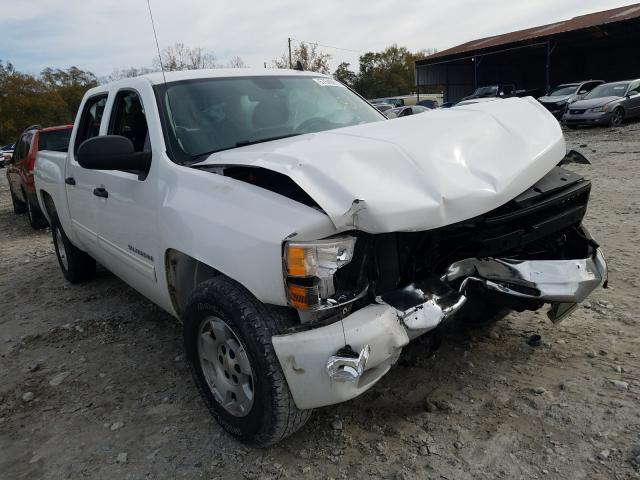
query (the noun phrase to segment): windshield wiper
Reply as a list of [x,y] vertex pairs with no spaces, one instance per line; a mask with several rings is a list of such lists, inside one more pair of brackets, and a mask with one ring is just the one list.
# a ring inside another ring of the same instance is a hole
[[275,140],[287,138],[297,136],[302,134],[298,133],[292,133],[283,135],[253,140],[243,140],[235,143],[235,145],[233,146],[217,149],[211,151],[205,152],[198,154],[192,155],[191,159],[193,163],[198,163],[203,157],[207,157],[215,153],[236,148],[255,144],[262,143]]
[[297,136],[302,134],[298,133],[292,133],[278,136],[262,138],[263,139],[250,140],[246,140],[240,141],[235,144],[235,147],[239,147],[256,144],[281,139]]

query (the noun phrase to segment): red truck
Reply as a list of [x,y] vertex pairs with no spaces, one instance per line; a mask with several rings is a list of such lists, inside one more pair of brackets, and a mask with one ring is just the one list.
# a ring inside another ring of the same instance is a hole
[[35,229],[40,229],[45,227],[49,224],[40,209],[36,195],[33,174],[38,151],[47,150],[62,152],[67,152],[73,125],[62,125],[53,127],[43,128],[39,126],[28,127],[20,136],[16,143],[12,159],[6,161],[7,174],[14,211],[17,214],[27,213],[31,226]]

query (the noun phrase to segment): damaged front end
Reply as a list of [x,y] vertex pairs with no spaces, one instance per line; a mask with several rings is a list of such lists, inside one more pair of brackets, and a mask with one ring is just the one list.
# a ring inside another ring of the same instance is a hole
[[550,320],[557,322],[567,315],[596,288],[607,282],[607,268],[601,249],[582,225],[591,187],[590,181],[560,167],[555,167],[537,183],[506,204],[483,215],[458,223],[423,232],[401,232],[372,234],[356,231],[320,242],[285,243],[285,272],[290,303],[301,312],[302,325],[289,332],[273,337],[273,343],[298,408],[312,408],[348,400],[365,391],[386,373],[409,341],[435,328],[445,320],[482,302],[520,311],[537,310],[548,303]]

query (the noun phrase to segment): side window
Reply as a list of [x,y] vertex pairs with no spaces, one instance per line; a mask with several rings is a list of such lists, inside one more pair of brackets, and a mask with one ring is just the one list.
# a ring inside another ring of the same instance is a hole
[[600,84],[599,82],[589,82],[582,86],[583,87],[579,90],[582,92],[586,92],[585,93],[589,92],[594,88]]
[[135,152],[150,151],[150,144],[148,136],[148,128],[143,105],[137,92],[131,91],[122,91],[117,94],[112,111],[109,134],[123,136],[129,139],[133,144]]
[[628,93],[632,95],[640,93],[640,81],[635,81],[637,82],[632,82],[629,88],[629,92]]
[[36,134],[32,131],[33,132],[28,132],[25,136],[25,157],[27,157],[31,152]]
[[80,120],[78,130],[75,141],[74,149],[76,152],[81,143],[90,138],[98,136],[107,99],[107,93],[90,98],[85,105]]
[[17,164],[17,163],[25,160],[29,154],[31,148],[31,144],[34,135],[33,132],[26,132],[21,136],[19,141],[15,148],[14,159],[14,163]]
[[26,156],[25,153],[25,134],[21,135],[18,141],[15,146],[14,151],[13,160],[16,164],[20,161]]

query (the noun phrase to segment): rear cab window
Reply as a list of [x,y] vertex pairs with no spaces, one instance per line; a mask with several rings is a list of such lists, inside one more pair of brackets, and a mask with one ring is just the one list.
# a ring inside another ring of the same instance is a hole
[[72,129],[68,128],[64,129],[49,131],[41,131],[39,134],[39,141],[38,150],[47,150],[59,152],[67,152],[70,140]]

